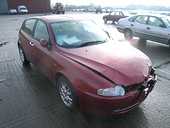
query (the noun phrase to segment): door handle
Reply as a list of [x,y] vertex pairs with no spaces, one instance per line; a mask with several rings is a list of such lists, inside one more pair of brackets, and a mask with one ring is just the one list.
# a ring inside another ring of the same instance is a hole
[[150,27],[147,27],[148,30],[150,30]]
[[34,43],[30,41],[29,44],[32,46],[34,46]]
[[134,26],[134,24],[131,24],[131,26]]

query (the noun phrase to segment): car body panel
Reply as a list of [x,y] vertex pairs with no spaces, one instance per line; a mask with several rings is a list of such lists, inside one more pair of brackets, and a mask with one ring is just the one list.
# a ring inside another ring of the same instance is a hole
[[[120,20],[119,21],[117,25],[117,29],[121,32],[124,32],[124,30],[129,29],[132,31],[133,35],[148,40],[159,42],[164,44],[168,44],[169,46],[170,42],[169,44],[170,34],[170,28],[169,26],[165,27],[161,27],[150,25],[149,25],[147,20],[146,24],[139,23],[135,21],[132,22],[128,20],[132,17],[128,17],[130,18],[124,18]],[[148,21],[150,17],[156,17],[160,19],[161,19],[161,15],[160,17],[156,16],[148,15],[143,15],[144,16],[148,16]],[[137,16],[141,16],[142,15],[137,15]],[[163,20],[162,21],[163,23]]]
[[28,10],[26,6],[24,5],[20,5],[16,8],[18,9],[18,13],[28,13]]
[[119,19],[127,17],[122,11],[117,11],[110,13],[107,15],[103,16],[103,19],[106,19],[107,21],[111,21],[115,22],[116,20],[116,23]]
[[[144,54],[135,48],[131,46],[127,43],[124,43],[124,47],[119,43],[113,40],[101,44],[88,46],[80,48],[73,48],[71,49],[59,47],[55,42],[54,33],[53,33],[50,25],[51,21],[48,21],[47,17],[40,17],[35,19],[41,20],[46,23],[50,38],[50,47],[43,47],[37,39],[34,39],[34,37],[27,34],[22,30],[20,30],[19,35],[19,45],[22,47],[27,58],[45,75],[55,84],[58,76],[62,75],[66,77],[70,82],[78,97],[81,111],[89,112],[93,111],[98,113],[117,114],[125,113],[134,108],[142,102],[147,96],[150,92],[148,91],[146,95],[142,88],[142,90],[135,89],[132,91],[127,91],[125,96],[119,97],[106,97],[97,95],[97,90],[103,88],[108,88],[113,87],[119,84],[127,88],[133,88],[137,86],[142,87],[144,82],[149,79],[150,75],[151,62],[149,58]],[[34,45],[30,46],[29,41],[33,41]],[[53,22],[56,17],[52,18]]]
[[15,9],[9,9],[9,14],[17,14],[17,10]]
[[[147,57],[141,52],[140,52],[136,49],[128,45],[128,44],[123,47],[118,43],[109,42],[104,44],[82,48],[70,50],[65,51],[67,55],[68,56],[85,65],[96,70],[97,71],[104,74],[108,78],[112,80],[117,84],[126,85],[130,85],[143,82],[146,77],[147,77],[151,63],[148,57]],[[132,71],[133,68],[133,73]]]

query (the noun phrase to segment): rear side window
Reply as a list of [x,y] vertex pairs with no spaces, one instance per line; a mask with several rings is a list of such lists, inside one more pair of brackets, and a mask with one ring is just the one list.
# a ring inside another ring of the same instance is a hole
[[44,40],[49,41],[49,36],[46,24],[43,22],[39,20],[37,23],[36,27],[35,28],[34,34],[34,38],[40,41],[42,39],[46,39]]
[[147,24],[146,23],[148,19],[148,16],[139,16],[136,18],[136,22],[143,24]]
[[22,28],[21,29],[25,32],[30,35],[33,35],[33,31],[36,20],[37,19],[28,19],[30,20],[26,20],[22,26]]

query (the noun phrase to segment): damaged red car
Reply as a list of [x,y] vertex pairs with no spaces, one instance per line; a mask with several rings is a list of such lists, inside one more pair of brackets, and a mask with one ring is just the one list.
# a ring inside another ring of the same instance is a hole
[[152,68],[152,64],[149,58],[143,53],[129,44],[127,43],[118,42],[110,37],[111,36],[92,21],[80,19],[73,17],[50,15],[52,16],[45,16],[29,18],[24,21],[20,30],[18,43],[19,53],[21,60],[25,66],[31,63],[34,65],[55,84],[57,92],[65,106],[70,109],[80,108],[81,111],[90,113],[111,114],[120,114],[128,112],[138,106],[148,95],[152,90],[156,82],[155,70]]

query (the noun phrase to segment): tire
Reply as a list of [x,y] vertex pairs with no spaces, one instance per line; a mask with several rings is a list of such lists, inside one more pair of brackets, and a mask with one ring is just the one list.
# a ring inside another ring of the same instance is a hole
[[112,23],[113,24],[115,25],[115,20],[113,20]]
[[77,109],[78,104],[78,100],[76,99],[78,99],[73,88],[72,87],[71,83],[63,76],[60,76],[57,80],[57,96],[58,94],[60,98],[65,107],[69,109],[70,110],[75,110],[76,107]]
[[107,24],[107,18],[103,18],[105,24]]
[[139,38],[138,44],[139,42],[139,47],[144,48],[146,47],[147,43],[146,39],[142,38]]
[[18,45],[18,47],[20,58],[21,61],[24,66],[28,66],[30,63],[27,59],[25,55],[24,51],[20,45]]
[[126,30],[125,30],[124,34],[124,38],[127,40],[131,40],[133,37],[132,31],[128,29]]

